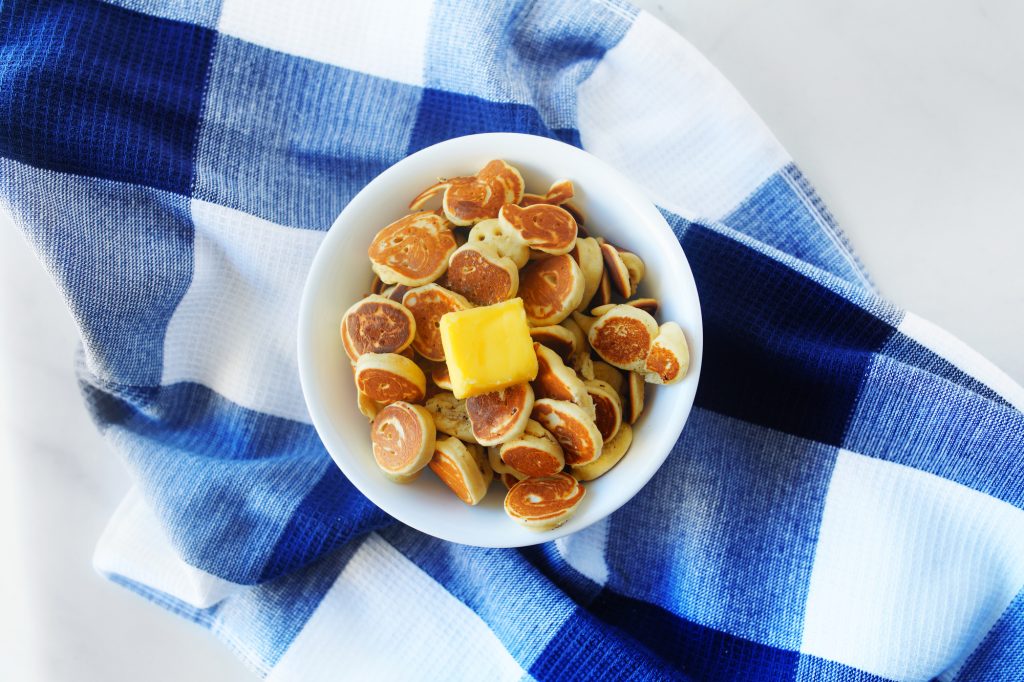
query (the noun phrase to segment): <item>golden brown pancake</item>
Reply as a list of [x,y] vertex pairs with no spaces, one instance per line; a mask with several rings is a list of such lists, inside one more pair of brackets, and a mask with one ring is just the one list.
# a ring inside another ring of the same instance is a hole
[[370,294],[380,295],[386,286],[375,272],[371,283]]
[[501,208],[498,218],[503,228],[516,231],[531,248],[554,255],[567,254],[574,248],[577,236],[577,224],[571,214],[561,207],[548,204],[536,204],[525,208],[512,204],[506,204]]
[[502,257],[506,257],[513,261],[517,268],[521,268],[526,265],[530,257],[530,250],[529,246],[518,233],[513,230],[504,228],[497,219],[489,219],[478,223],[470,230],[467,243],[488,244]]
[[601,457],[593,463],[572,468],[572,475],[582,481],[591,481],[603,475],[622,459],[630,447],[632,440],[632,427],[628,424],[622,424],[616,435],[610,440],[605,443]]
[[476,441],[482,445],[489,446],[498,445],[518,436],[524,430],[534,403],[534,393],[528,382],[504,389],[471,397],[466,399],[466,408]]
[[446,391],[452,391],[452,386],[449,371],[446,364],[440,363],[431,370],[431,378],[434,384],[439,388]]
[[435,284],[429,284],[408,291],[403,298],[403,303],[416,320],[416,334],[412,344],[414,349],[425,358],[436,361],[445,361],[439,328],[439,320],[445,313],[467,309],[474,306],[461,295],[450,291]]
[[577,310],[581,311],[585,309],[593,299],[599,288],[604,269],[604,262],[600,245],[594,238],[578,238],[575,246],[571,253],[579,265],[584,276],[584,293]]
[[518,203],[522,198],[524,191],[524,182],[518,170],[501,160],[493,160],[473,176],[451,178],[440,182],[426,189],[410,202],[410,210],[417,210],[433,197],[443,191],[442,209],[449,220],[456,225],[467,226],[485,219],[495,218],[504,203]]
[[550,530],[564,524],[577,509],[585,494],[585,488],[574,477],[564,473],[558,473],[550,477],[530,478],[518,482],[507,493],[504,504],[506,513],[514,520],[526,527],[536,530]]
[[616,435],[622,423],[622,400],[618,393],[611,385],[599,380],[589,380],[585,384],[595,407],[595,423],[603,438],[605,444]]
[[425,397],[426,381],[423,372],[412,360],[397,354],[387,354],[365,353],[356,362],[354,370],[357,389],[377,403],[388,404],[399,401],[414,403],[421,403]]
[[422,469],[429,462],[434,450],[435,440],[435,428],[431,416],[422,406],[414,405],[404,402],[396,402],[382,408],[373,421],[371,436],[373,454],[378,467],[387,474],[394,476],[408,476]]
[[401,303],[405,293],[412,288],[403,284],[394,284],[384,288],[381,292],[381,295],[389,299],[398,303]]
[[501,446],[491,446],[486,448],[488,463],[495,474],[500,476],[504,474],[511,474],[516,480],[520,480],[527,477],[527,476],[507,465],[501,460],[500,452]]
[[424,405],[433,418],[436,430],[446,434],[455,436],[464,441],[474,443],[476,442],[469,419],[464,400],[457,399],[451,392],[441,392],[428,399]]
[[520,436],[503,444],[500,450],[500,458],[503,464],[525,477],[549,476],[560,472],[565,466],[564,454],[561,447],[553,436],[537,422],[531,419]]
[[449,289],[464,296],[467,300],[477,305],[490,305],[515,297],[519,283],[519,274],[517,266],[510,258],[500,256],[494,248],[485,243],[467,243],[456,250],[451,256],[446,274]]
[[571,256],[564,254],[531,261],[520,273],[519,295],[523,300],[529,323],[534,326],[545,326],[559,323],[567,317],[578,305],[582,297],[584,284],[581,270]]
[[593,324],[588,334],[588,339],[593,350],[606,362],[621,369],[634,370],[641,370],[654,339],[658,334],[657,322],[646,312],[636,307],[625,305],[616,305]]
[[534,343],[534,349],[537,355],[538,369],[537,375],[533,382],[534,393],[537,398],[546,398],[571,402],[581,407],[591,419],[595,419],[595,408],[585,385],[579,378],[574,370],[566,366],[559,355],[550,349],[538,343]]
[[629,272],[624,263],[618,250],[610,244],[606,242],[601,245],[601,249],[605,264],[605,271],[609,278],[611,284],[619,294],[628,299],[632,293]]
[[562,325],[548,325],[550,326],[532,327],[529,331],[533,340],[556,352],[563,360],[567,360],[576,353],[579,347],[577,339],[571,331]]
[[562,447],[567,465],[589,464],[600,456],[603,444],[603,439],[593,420],[582,408],[571,402],[547,399],[539,399],[535,401],[532,417],[551,433]]
[[340,327],[343,345],[350,359],[354,364],[363,353],[395,353],[403,351],[411,344],[415,336],[416,324],[413,315],[400,304],[378,295],[370,295],[351,306],[343,316]]
[[645,383],[643,377],[637,373],[633,372],[629,372],[627,382],[627,395],[624,404],[624,418],[630,424],[635,424],[639,418],[644,408],[645,398]]
[[467,505],[476,505],[484,498],[489,482],[478,460],[470,450],[471,446],[454,437],[451,437],[436,441],[434,454],[429,462],[430,469]]
[[561,205],[574,197],[574,187],[571,180],[564,179],[555,181],[550,187],[546,194],[541,195],[525,193],[518,205],[525,207],[537,204],[550,204]]
[[688,345],[683,332],[679,325],[673,322],[667,322],[661,326],[648,354],[643,368],[644,378],[647,382],[657,384],[672,384],[678,382],[686,375],[689,365],[689,356]]
[[419,286],[433,281],[445,271],[449,257],[458,245],[447,220],[431,212],[419,212],[403,217],[378,232],[367,251],[374,271],[385,283],[392,284],[397,283],[412,286]]

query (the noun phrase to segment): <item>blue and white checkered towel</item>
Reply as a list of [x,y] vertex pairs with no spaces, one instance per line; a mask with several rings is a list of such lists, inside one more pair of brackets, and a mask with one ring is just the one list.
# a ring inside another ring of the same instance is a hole
[[[1024,679],[1024,391],[994,367],[935,326],[879,300],[827,211],[785,152],[734,90],[693,48],[650,16],[614,0],[531,2],[424,0],[181,1],[6,0],[0,10],[0,196],[66,296],[82,335],[81,387],[97,422],[136,482],[101,541],[94,561],[102,573],[215,633],[259,673],[278,679],[590,679],[925,680]],[[556,542],[522,550],[490,550],[447,544],[397,524],[362,497],[333,465],[308,420],[298,385],[294,337],[301,284],[326,227],[365,182],[412,151],[449,137],[483,131],[517,131],[555,137],[584,147],[632,177],[665,212],[691,262],[703,304],[707,350],[695,410],[666,464],[636,499],[602,523]]]

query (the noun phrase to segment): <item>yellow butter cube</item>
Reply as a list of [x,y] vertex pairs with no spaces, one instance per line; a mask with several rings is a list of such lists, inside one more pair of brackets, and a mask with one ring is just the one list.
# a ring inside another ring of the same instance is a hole
[[461,399],[497,390],[535,379],[538,371],[538,366],[522,300],[515,298],[501,303],[444,314],[440,320],[440,334],[454,395]]

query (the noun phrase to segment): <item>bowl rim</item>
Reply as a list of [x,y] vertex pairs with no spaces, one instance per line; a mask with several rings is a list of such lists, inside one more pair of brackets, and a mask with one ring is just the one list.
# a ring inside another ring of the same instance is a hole
[[[357,490],[378,507],[397,520],[417,530],[443,540],[474,546],[508,548],[537,545],[573,534],[607,518],[636,496],[663,465],[689,418],[699,382],[703,352],[703,322],[699,296],[689,263],[676,236],[662,214],[634,183],[609,164],[584,150],[552,138],[520,133],[480,133],[447,139],[424,148],[397,161],[368,182],[345,206],[326,233],[311,263],[304,282],[298,316],[297,357],[302,394],[315,430],[334,463]],[[447,528],[434,528],[420,519],[430,519],[429,515],[411,517],[390,503],[387,496],[378,495],[371,486],[359,485],[363,474],[353,466],[346,466],[346,459],[357,455],[341,437],[344,453],[336,452],[337,443],[324,435],[335,431],[325,408],[314,396],[316,360],[312,351],[312,337],[314,333],[313,310],[318,292],[316,285],[329,258],[338,248],[336,243],[345,239],[344,225],[350,216],[359,214],[376,186],[385,185],[401,176],[412,161],[484,143],[502,146],[510,142],[522,144],[524,149],[534,146],[558,146],[560,152],[576,156],[614,178],[621,192],[616,195],[617,199],[628,204],[628,210],[636,214],[647,231],[667,248],[673,266],[680,269],[678,274],[689,283],[695,328],[686,327],[691,354],[687,380],[692,380],[693,388],[674,405],[668,423],[674,423],[671,437],[660,437],[665,445],[639,474],[630,479],[629,491],[605,512],[583,523],[569,522],[555,529],[531,533],[532,538],[524,541],[502,542],[500,533],[494,534],[498,541],[481,543],[467,541],[451,534]],[[694,354],[694,338],[699,340]]]

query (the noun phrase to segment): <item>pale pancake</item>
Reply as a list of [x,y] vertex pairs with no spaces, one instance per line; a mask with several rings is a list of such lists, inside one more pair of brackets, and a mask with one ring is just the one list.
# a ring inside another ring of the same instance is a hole
[[616,435],[610,440],[605,443],[601,457],[591,464],[572,467],[573,476],[582,481],[591,481],[603,475],[618,463],[627,452],[631,444],[633,435],[632,428],[629,424],[622,424]]
[[426,400],[424,406],[431,415],[437,430],[446,434],[455,436],[464,441],[472,443],[476,442],[464,401],[457,398],[450,392],[441,392]]
[[470,230],[467,243],[482,243],[492,247],[501,257],[506,257],[513,261],[517,268],[523,268],[530,259],[530,247],[516,231],[502,227],[498,219],[492,219],[479,222]]
[[604,262],[600,245],[594,238],[578,238],[572,254],[579,265],[584,276],[585,283],[583,296],[577,310],[582,311],[590,304],[599,288],[604,269]]

